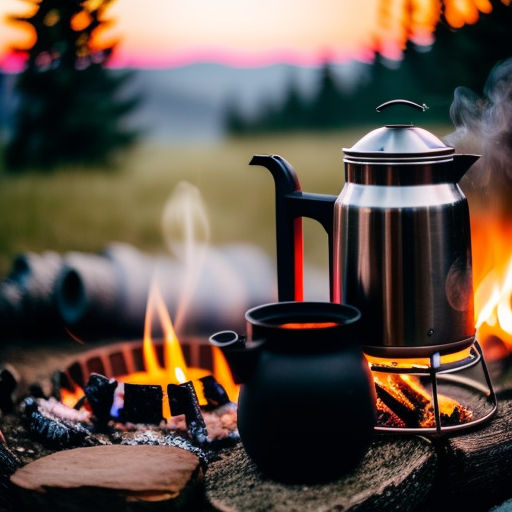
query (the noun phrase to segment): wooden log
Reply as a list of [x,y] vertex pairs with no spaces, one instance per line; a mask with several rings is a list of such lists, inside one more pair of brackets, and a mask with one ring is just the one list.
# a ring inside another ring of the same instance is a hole
[[[217,511],[232,512],[249,510],[254,511],[332,511],[409,511],[417,509],[425,499],[431,488],[436,469],[436,457],[434,449],[430,442],[420,437],[402,438],[378,437],[372,444],[359,466],[351,473],[333,482],[313,485],[288,485],[275,482],[264,477],[250,460],[241,445],[222,454],[219,460],[211,464],[206,475],[206,493],[210,503]],[[327,443],[317,448],[329,450]],[[304,442],[315,442],[313,435]]]
[[61,451],[35,461],[17,470],[11,478],[23,510],[29,511],[76,512],[86,510],[97,512],[117,512],[179,510],[199,510],[204,495],[202,491],[202,470],[198,458],[189,452],[178,448],[163,446],[131,446],[110,445]]
[[439,458],[439,471],[429,502],[432,509],[443,511],[464,510],[469,511],[478,510],[487,511],[492,506],[500,503],[512,496],[512,489],[510,485],[512,478],[512,390],[507,390],[498,394],[498,411],[494,418],[484,427],[451,437],[439,440],[436,446]]

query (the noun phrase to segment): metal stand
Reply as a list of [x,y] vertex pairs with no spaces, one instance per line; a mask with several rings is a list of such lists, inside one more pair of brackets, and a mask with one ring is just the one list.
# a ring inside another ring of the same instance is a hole
[[[375,431],[380,432],[406,434],[426,434],[434,436],[438,436],[472,428],[485,422],[497,411],[497,400],[480,345],[476,340],[470,350],[469,355],[458,361],[442,364],[439,352],[432,354],[429,359],[430,363],[428,367],[424,366],[396,367],[372,362],[369,369],[373,372],[380,372],[390,374],[405,374],[428,378],[432,388],[432,398],[435,421],[435,427],[391,427],[375,426]],[[485,398],[490,409],[482,415],[476,418],[457,425],[442,425],[439,403],[439,384],[443,382],[468,389]],[[477,380],[454,374],[480,364],[483,371],[485,386]]]

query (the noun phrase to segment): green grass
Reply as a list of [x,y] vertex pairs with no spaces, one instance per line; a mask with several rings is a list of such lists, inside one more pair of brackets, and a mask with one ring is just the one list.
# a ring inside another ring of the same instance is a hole
[[[141,145],[125,157],[125,161],[118,172],[69,168],[57,170],[47,175],[31,173],[13,177],[0,172],[0,277],[8,272],[13,258],[18,252],[52,250],[63,253],[69,251],[99,251],[111,240],[128,242],[146,251],[166,251],[159,225],[164,204],[178,182],[185,180],[199,186],[210,218],[212,243],[245,242],[259,245],[274,253],[274,186],[269,172],[262,168],[247,166],[254,153],[278,153],[294,165],[305,191],[338,194],[343,182],[342,146],[350,146],[369,130],[362,128],[335,133],[279,135],[232,139],[216,145]],[[326,239],[319,225],[308,220],[305,224],[306,258],[322,265],[327,261]],[[445,128],[433,132],[443,134],[449,130]]]

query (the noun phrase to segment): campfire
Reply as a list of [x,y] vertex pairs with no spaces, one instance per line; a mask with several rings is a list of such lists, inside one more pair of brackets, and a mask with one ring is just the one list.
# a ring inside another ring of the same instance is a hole
[[[211,386],[212,379],[224,390],[232,402],[237,402],[239,387],[234,383],[223,355],[216,347],[211,347],[211,369],[187,365],[182,346],[176,334],[170,317],[157,285],[153,282],[148,299],[142,346],[142,369],[116,375],[116,380],[119,384],[114,391],[113,405],[110,413],[114,419],[118,419],[124,403],[126,389],[129,396],[134,392],[140,391],[148,397],[152,395],[161,397],[156,399],[155,409],[151,423],[159,423],[159,419],[164,419],[173,424],[167,394],[170,385],[172,390],[191,382],[190,390],[197,396],[197,401],[200,406],[209,406],[213,397],[205,395],[205,387]],[[61,396],[63,404],[74,407],[85,394],[84,389],[70,376],[71,385],[62,389]],[[155,316],[158,318],[163,335],[163,341],[157,345],[153,339],[152,332]],[[84,381],[84,375],[77,380]]]

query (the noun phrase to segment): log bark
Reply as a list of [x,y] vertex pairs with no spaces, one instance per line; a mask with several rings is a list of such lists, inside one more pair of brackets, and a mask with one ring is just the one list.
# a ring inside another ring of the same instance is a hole
[[483,427],[463,434],[440,440],[436,447],[439,458],[439,469],[432,495],[429,500],[429,508],[443,511],[464,510],[468,511],[479,510],[485,511],[512,496],[512,463],[512,390],[506,390],[498,394],[498,411],[493,419]]
[[264,477],[250,460],[240,444],[233,450],[225,452],[218,461],[211,464],[206,475],[206,493],[210,503],[214,509],[226,512],[231,512],[248,510],[255,511],[340,511],[414,511],[425,499],[431,488],[436,469],[436,455],[431,442],[418,437],[405,439],[379,437],[374,441],[361,463],[353,472],[338,480],[325,484],[305,485],[288,485],[275,482]]
[[11,478],[23,510],[30,511],[76,512],[86,510],[97,512],[121,512],[177,510],[197,510],[201,508],[202,486],[202,470],[198,458],[189,452],[174,447],[110,445],[61,451],[35,461],[17,470]]

